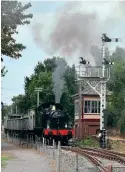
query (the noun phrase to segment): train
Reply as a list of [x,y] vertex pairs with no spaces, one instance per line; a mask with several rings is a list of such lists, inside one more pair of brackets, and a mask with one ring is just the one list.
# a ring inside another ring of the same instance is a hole
[[20,137],[24,137],[27,138],[27,136],[32,135],[35,137],[36,136],[40,138],[44,138],[43,137],[51,143],[53,139],[54,139],[56,143],[59,141],[63,144],[68,144],[68,141],[74,137],[74,128],[72,124],[70,122],[68,114],[65,112],[64,112],[63,108],[60,104],[56,103],[44,103],[40,105],[34,110],[30,110],[28,114],[23,116],[19,114],[7,115],[4,119],[4,129],[5,133],[10,135],[14,134],[18,134]]

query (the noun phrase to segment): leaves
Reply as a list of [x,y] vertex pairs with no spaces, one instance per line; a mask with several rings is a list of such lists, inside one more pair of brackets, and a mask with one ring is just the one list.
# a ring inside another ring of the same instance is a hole
[[1,73],[1,77],[4,77],[8,71],[8,69],[7,71],[5,65],[3,68],[2,66]]
[[[15,37],[14,39],[15,34],[18,34],[17,27],[21,25],[30,24],[30,19],[34,16],[31,14],[26,14],[24,13],[27,9],[31,7],[31,3],[29,3],[24,5],[23,6],[21,2],[15,1],[2,1],[1,4],[1,54],[13,58],[17,59],[21,57],[22,56],[20,52],[26,48],[23,44],[19,43],[17,43]],[[2,73],[2,76],[4,76],[6,75]],[[3,72],[2,70],[1,72]],[[2,59],[3,61],[3,58]]]
[[[34,69],[34,73],[29,77],[25,77],[24,87],[25,91],[25,95],[21,95],[17,96],[12,99],[14,108],[17,104],[18,110],[19,111],[17,112],[24,113],[29,109],[35,108],[37,103],[37,95],[35,91],[35,88],[42,88],[42,90],[40,93],[40,103],[49,102],[54,102],[55,100],[55,96],[53,90],[54,85],[52,77],[56,66],[56,59],[59,59],[55,57],[51,58],[53,59],[47,59],[42,63],[43,62],[38,62]],[[76,77],[76,75],[75,66],[69,67],[68,65],[64,75],[64,76],[62,79],[64,78],[65,82],[65,86],[63,90],[62,89],[63,93],[60,102],[62,105],[66,113],[67,112],[69,114],[69,118],[72,120],[73,120],[74,114],[74,106],[72,100],[72,95],[76,93],[77,89],[77,87],[75,83]],[[64,61],[64,59],[61,60]]]
[[[110,98],[110,104],[108,104],[108,107],[110,114],[109,118],[110,122],[109,121],[109,125],[112,125],[116,127],[118,126],[123,133],[123,127],[124,129],[122,122],[124,121],[123,118],[125,117],[123,111],[124,113],[125,107],[125,73],[125,50],[117,47],[116,50],[111,57],[112,60],[116,62],[115,63],[111,70],[111,78],[109,82],[108,83],[108,88],[111,92],[112,90],[112,94]],[[110,119],[112,119],[111,121]],[[125,133],[125,130],[124,131]]]

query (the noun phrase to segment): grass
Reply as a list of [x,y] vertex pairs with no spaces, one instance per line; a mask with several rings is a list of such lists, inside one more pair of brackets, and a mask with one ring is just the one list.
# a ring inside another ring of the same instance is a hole
[[11,159],[9,157],[5,156],[1,156],[1,167],[4,168],[5,168],[7,164],[7,160],[8,161]]
[[1,156],[1,167],[4,168],[6,167],[8,161],[12,159],[13,158],[12,155],[6,153],[2,153]]
[[99,143],[97,141],[90,137],[87,137],[86,139],[79,141],[75,143],[76,146],[85,147],[99,147]]

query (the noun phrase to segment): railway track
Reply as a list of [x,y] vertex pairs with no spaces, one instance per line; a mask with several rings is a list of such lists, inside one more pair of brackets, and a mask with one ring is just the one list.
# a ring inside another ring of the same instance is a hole
[[75,152],[83,156],[84,156],[90,160],[88,161],[90,161],[102,172],[108,172],[108,169],[105,167],[104,166],[101,162],[102,161],[99,161],[97,157],[99,157],[107,159],[118,162],[119,163],[125,165],[125,154],[121,154],[116,152],[105,150],[100,149],[88,148],[84,148],[72,147],[68,148],[64,147],[61,149],[67,150],[71,150],[69,151]]
[[97,151],[100,152],[107,154],[106,153],[108,154],[115,155],[125,158],[125,154],[116,152],[109,150],[108,150],[104,149],[106,150],[102,149],[91,148],[85,147],[80,147],[81,149],[86,150],[91,150],[97,152]]
[[122,164],[125,165],[125,154],[122,154],[106,150],[99,149],[89,148],[81,148],[79,149],[85,152],[92,154],[91,155],[100,157],[115,161],[117,161],[117,162]]
[[102,161],[100,161],[96,158],[89,154],[87,154],[89,153],[82,150],[81,152],[81,149],[77,148],[69,148],[71,149],[64,147],[61,149],[65,150],[69,150],[73,152],[75,152],[81,155],[86,157],[91,163],[95,165],[95,167],[97,167],[100,172],[109,172],[109,170],[105,167],[104,166],[101,162]]

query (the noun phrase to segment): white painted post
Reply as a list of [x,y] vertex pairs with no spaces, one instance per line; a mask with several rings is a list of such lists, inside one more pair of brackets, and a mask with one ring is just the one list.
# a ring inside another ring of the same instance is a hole
[[31,145],[31,134],[30,137],[29,141],[30,139],[30,147]]
[[17,134],[15,134],[15,143],[17,146]]
[[75,154],[76,160],[76,172],[78,172],[78,154],[77,153]]
[[28,147],[28,133],[27,135],[27,149]]
[[60,141],[58,141],[58,154],[57,163],[57,167],[56,172],[60,172],[60,156],[61,150]]
[[43,136],[43,152],[44,150],[45,138]]
[[36,135],[36,150],[38,150],[38,137]]
[[54,153],[55,143],[54,138],[53,140],[53,158],[55,159]]
[[45,151],[46,149],[46,138],[44,143],[45,147]]
[[8,133],[6,134],[7,140],[8,142]]
[[41,146],[40,137],[39,139],[39,153],[40,151],[40,144]]
[[14,134],[12,134],[12,144],[14,139]]
[[35,134],[35,148],[37,151],[37,136]]
[[21,135],[19,133],[19,146],[21,143]]
[[19,146],[19,133],[17,136],[17,142]]
[[41,149],[42,143],[40,140],[40,154],[42,151],[42,147]]
[[33,134],[32,136],[32,148],[33,146]]

